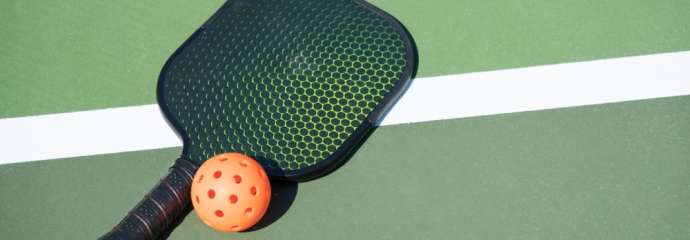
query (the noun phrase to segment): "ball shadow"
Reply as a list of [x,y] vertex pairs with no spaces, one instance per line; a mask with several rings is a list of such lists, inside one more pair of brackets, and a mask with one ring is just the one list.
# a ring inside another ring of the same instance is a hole
[[[298,184],[294,182],[275,180],[271,180],[271,189],[272,193],[270,205],[262,219],[255,225],[244,232],[253,232],[264,228],[272,224],[282,217],[288,210],[293,203],[297,193],[298,188]],[[179,224],[188,216],[192,209],[190,204],[184,211],[179,218],[175,219],[175,220],[168,229],[161,234],[158,239],[163,240],[168,239],[170,235]]]
[[267,211],[261,220],[255,225],[249,229],[244,232],[251,232],[262,229],[272,224],[282,217],[288,210],[293,203],[296,197],[298,189],[298,183],[294,182],[285,181],[277,180],[271,180],[271,190],[272,194],[269,207]]

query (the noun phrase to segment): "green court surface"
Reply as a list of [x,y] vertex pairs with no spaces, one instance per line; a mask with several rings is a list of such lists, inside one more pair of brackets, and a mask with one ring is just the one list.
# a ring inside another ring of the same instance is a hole
[[[690,239],[690,95],[636,101],[385,126],[379,127],[346,164],[328,176],[291,187],[295,198],[275,222],[259,230],[238,234],[217,233],[202,224],[193,212],[171,233],[169,239]],[[223,1],[68,1],[40,2],[9,0],[0,3],[0,119],[155,103],[155,84],[163,62],[220,5]],[[690,2],[677,0],[647,1],[480,1],[458,0],[421,1],[370,1],[398,18],[411,32],[420,54],[417,78],[690,50]],[[176,147],[0,165],[0,236],[4,239],[94,239],[109,230],[160,178],[181,151]]]

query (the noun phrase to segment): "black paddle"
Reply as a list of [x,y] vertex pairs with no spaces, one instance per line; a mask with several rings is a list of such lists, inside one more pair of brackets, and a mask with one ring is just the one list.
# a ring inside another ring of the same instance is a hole
[[191,181],[198,166],[210,157],[223,152],[242,152],[258,160],[272,179],[304,181],[319,177],[338,167],[368,135],[409,84],[416,67],[416,53],[409,34],[394,18],[364,1],[353,0],[232,0],[227,2],[170,57],[163,68],[159,78],[157,92],[158,102],[165,116],[184,141],[182,155],[170,169],[168,173],[123,220],[101,239],[155,239],[188,209]]

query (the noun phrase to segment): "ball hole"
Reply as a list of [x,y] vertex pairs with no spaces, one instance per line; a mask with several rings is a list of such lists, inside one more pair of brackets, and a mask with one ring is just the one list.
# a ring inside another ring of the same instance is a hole
[[216,171],[217,172],[214,172],[213,176],[215,177],[213,178],[217,178],[216,179],[221,177],[222,176],[222,172],[220,171]]
[[233,194],[234,195],[230,195],[229,198],[230,203],[234,204],[237,203],[238,199],[238,197],[237,196]]
[[249,165],[248,161],[244,160],[242,160],[238,163],[243,167],[247,167]]
[[233,231],[237,231],[241,228],[240,227],[239,225],[235,225],[231,227],[231,230]]
[[198,205],[200,203],[200,199],[198,195],[195,195],[195,199]]
[[215,197],[215,191],[212,189],[210,189],[207,193],[208,197],[212,199]]
[[250,191],[251,195],[252,195],[256,196],[257,194],[257,188],[254,186],[253,185],[250,189]]
[[219,217],[223,217],[224,215],[223,211],[219,210],[216,210],[215,213],[216,216]]
[[224,162],[228,160],[228,158],[220,158],[219,160],[220,162]]
[[253,213],[253,209],[251,208],[246,208],[244,212],[245,216],[251,216]]
[[203,173],[202,175],[200,175],[198,182],[199,183],[201,183],[204,177]]
[[236,184],[237,182],[237,184],[241,183],[242,179],[241,176],[237,175],[234,175],[233,178]]

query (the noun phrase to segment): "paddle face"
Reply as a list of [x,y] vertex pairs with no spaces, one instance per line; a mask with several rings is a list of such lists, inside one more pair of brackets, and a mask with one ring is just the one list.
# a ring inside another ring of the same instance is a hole
[[165,115],[184,140],[183,158],[199,163],[219,153],[236,151],[245,153],[257,159],[272,177],[296,180],[305,180],[317,177],[341,163],[366,135],[407,86],[415,68],[416,56],[409,35],[393,18],[365,2],[345,0],[233,0],[228,2],[171,57],[163,68],[158,85],[158,101]]

